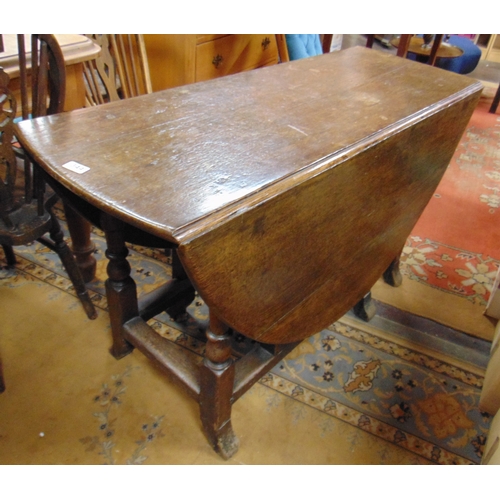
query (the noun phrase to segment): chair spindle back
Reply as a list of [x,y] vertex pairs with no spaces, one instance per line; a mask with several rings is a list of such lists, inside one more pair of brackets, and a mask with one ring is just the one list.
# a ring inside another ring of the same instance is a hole
[[103,103],[137,96],[152,92],[152,88],[146,51],[142,34],[90,34],[86,35],[101,47],[101,52],[98,58],[85,63],[86,99],[88,106],[98,105]]
[[[56,38],[53,34],[32,34],[30,38],[31,42],[30,60],[29,62],[26,47],[26,35],[17,34],[20,76],[20,85],[22,118],[26,119],[55,114],[63,111],[66,93],[66,71],[63,53]],[[27,158],[25,158],[24,174],[25,178],[25,194],[26,200],[29,204],[34,196],[38,201],[38,210],[40,215],[44,214],[43,200],[44,184],[39,178],[38,170],[32,168]]]
[[16,115],[16,101],[12,93],[8,87],[10,79],[6,72],[0,66],[0,217],[7,227],[12,228],[13,225],[8,214],[13,207],[13,187],[15,184],[17,171],[16,158],[12,146],[12,142],[14,137],[13,126],[14,119]]

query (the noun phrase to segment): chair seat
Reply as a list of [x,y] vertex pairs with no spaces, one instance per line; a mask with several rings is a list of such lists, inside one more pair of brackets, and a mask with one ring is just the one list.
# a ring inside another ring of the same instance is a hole
[[468,39],[460,36],[452,35],[450,38],[448,43],[452,45],[460,48],[464,51],[463,55],[456,58],[444,59],[445,58],[438,59],[436,66],[460,74],[467,74],[472,72],[477,66],[480,60],[482,54],[480,48],[475,43]]
[[[62,112],[65,100],[66,78],[64,57],[55,35],[18,35],[19,85],[19,92],[21,96],[21,113],[18,113],[17,100],[11,88],[9,75],[0,67],[0,166],[0,242],[4,251],[7,268],[12,268],[17,264],[13,247],[29,244],[35,241],[39,241],[58,254],[78,297],[81,301],[88,318],[92,319],[96,317],[96,311],[88,293],[74,256],[64,239],[64,234],[57,219],[54,215],[52,209],[58,198],[54,192],[46,186],[41,170],[25,153],[19,146],[16,137],[16,125],[21,119],[19,115],[26,120]],[[31,41],[31,51],[26,52],[26,37]],[[0,372],[0,390],[2,387],[2,378]]]
[[9,213],[9,218],[13,225],[13,228],[8,228],[4,221],[0,221],[0,244],[5,245],[16,246],[25,245],[39,238],[49,231],[51,224],[51,215],[46,210],[42,216],[38,216],[37,201],[35,200],[30,204],[23,204],[15,210]]

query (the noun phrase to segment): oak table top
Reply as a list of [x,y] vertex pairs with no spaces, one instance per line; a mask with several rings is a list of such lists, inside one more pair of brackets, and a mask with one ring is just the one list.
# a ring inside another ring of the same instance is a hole
[[[210,307],[228,325],[253,339],[276,343],[299,341],[329,325],[363,297],[397,254],[444,173],[480,93],[481,84],[466,77],[365,48],[351,49],[158,92],[140,97],[20,123],[18,132],[21,142],[53,179],[92,205],[133,226],[177,245],[181,260],[193,284]],[[64,167],[71,161],[88,168],[79,174]]]

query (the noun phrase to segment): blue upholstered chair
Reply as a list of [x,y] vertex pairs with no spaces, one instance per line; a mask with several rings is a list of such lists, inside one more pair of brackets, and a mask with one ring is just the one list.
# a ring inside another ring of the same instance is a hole
[[290,61],[318,55],[322,54],[323,52],[319,34],[287,34],[285,35],[289,58]]
[[[481,57],[481,50],[474,42],[467,38],[456,35],[451,35],[448,41],[449,44],[460,48],[464,51],[463,55],[455,58],[437,58],[435,65],[437,67],[461,74],[467,74],[472,72],[477,66]],[[408,54],[408,58],[415,60],[416,56],[413,54]]]
[[460,48],[464,51],[463,55],[456,58],[438,59],[436,66],[456,73],[465,74],[471,73],[477,66],[481,57],[481,49],[473,42],[469,39],[455,35],[451,35],[448,42],[452,45]]

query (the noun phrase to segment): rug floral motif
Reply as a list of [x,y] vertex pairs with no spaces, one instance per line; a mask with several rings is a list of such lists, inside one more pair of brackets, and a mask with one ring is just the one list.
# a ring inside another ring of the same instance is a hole
[[[438,463],[456,464],[477,463],[482,455],[491,417],[477,409],[483,378],[415,350],[404,347],[362,329],[350,326],[341,319],[329,328],[305,341],[262,381],[272,387],[289,384],[290,397],[302,398],[305,402],[361,428]],[[276,381],[275,377],[287,382]]]
[[407,241],[402,253],[400,261],[400,272],[411,279],[428,285],[446,292],[458,295],[480,306],[486,306],[494,284],[500,265],[500,261],[492,258],[466,251],[414,235],[412,235]]
[[[126,391],[126,378],[130,376],[132,368],[128,367],[124,373],[112,376],[110,382],[103,383],[101,389],[94,399],[96,410],[93,414],[96,422],[96,435],[81,438],[80,442],[84,445],[87,452],[97,452],[102,458],[105,465],[113,465],[117,463],[113,450],[117,443],[117,439],[115,425],[119,417],[119,409]],[[128,465],[141,465],[147,460],[146,449],[156,439],[164,436],[161,427],[163,416],[152,418],[152,421],[144,423],[138,433],[139,438],[136,442],[136,450],[124,461]]]
[[491,101],[485,100],[476,108],[446,172],[434,195],[414,228],[402,254],[402,272],[412,279],[467,299],[481,306],[486,305],[500,264],[500,183],[500,116],[487,112]]

